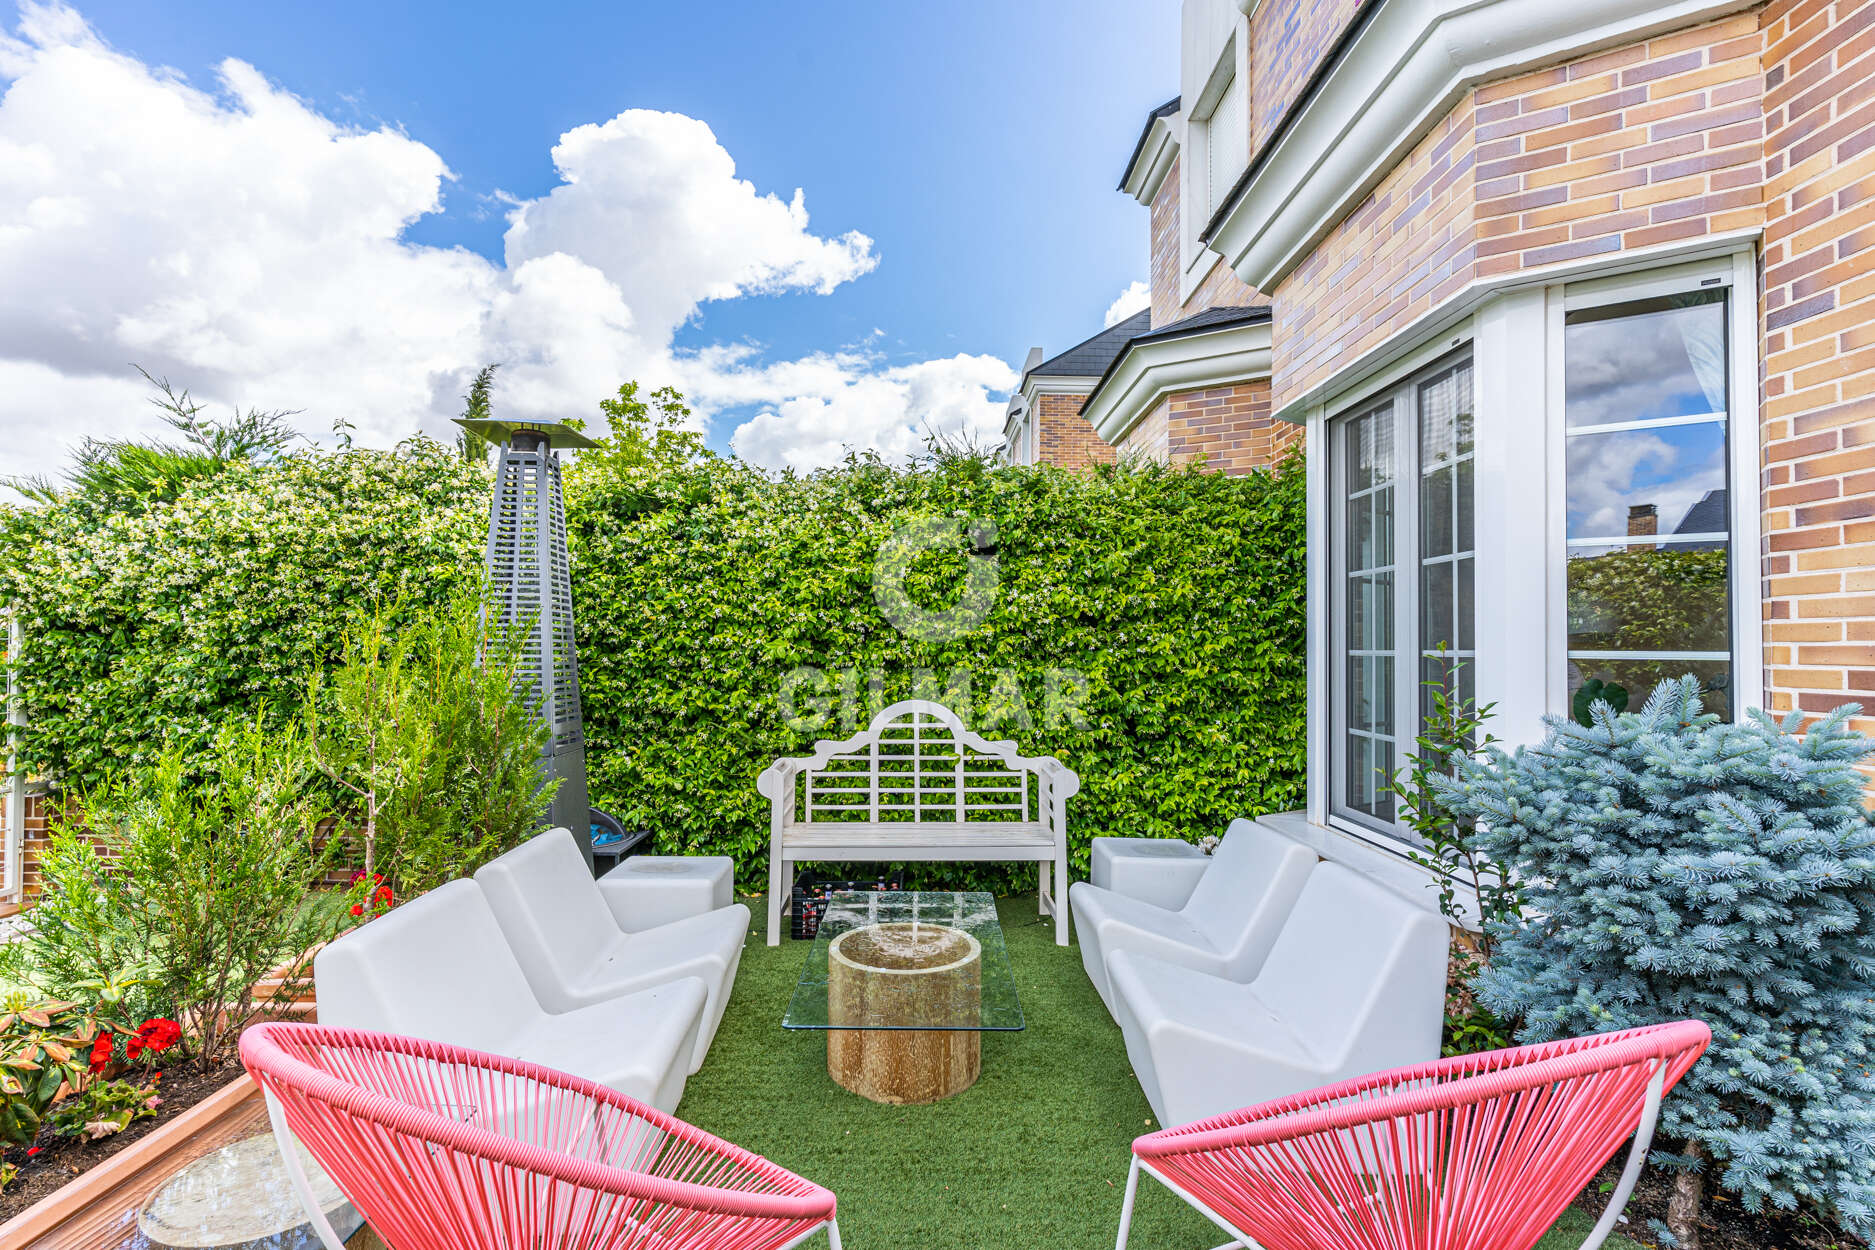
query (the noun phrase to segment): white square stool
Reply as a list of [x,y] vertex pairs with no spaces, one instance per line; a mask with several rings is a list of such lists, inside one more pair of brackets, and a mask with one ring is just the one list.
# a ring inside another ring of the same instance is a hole
[[728,906],[733,902],[734,861],[728,856],[665,856],[641,855],[629,857],[598,880],[601,890],[620,927],[627,932],[638,932]]
[[1211,858],[1193,844],[1178,839],[1095,837],[1092,841],[1090,883],[1171,911],[1183,908],[1209,864]]

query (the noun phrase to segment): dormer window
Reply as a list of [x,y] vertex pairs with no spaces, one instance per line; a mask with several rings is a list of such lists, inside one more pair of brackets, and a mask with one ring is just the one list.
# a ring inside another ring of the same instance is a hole
[[1220,49],[1207,76],[1183,98],[1188,99],[1183,153],[1180,303],[1186,301],[1220,259],[1199,241],[1200,232],[1223,205],[1248,163],[1250,143],[1250,67],[1246,51],[1248,44],[1247,23],[1234,15],[1236,30],[1210,46]]
[[1241,89],[1236,73],[1234,50],[1228,50],[1221,66],[1229,70],[1208,113],[1201,123],[1204,160],[1204,200],[1200,227],[1222,206],[1233,184],[1247,163],[1249,141],[1248,136],[1247,91]]

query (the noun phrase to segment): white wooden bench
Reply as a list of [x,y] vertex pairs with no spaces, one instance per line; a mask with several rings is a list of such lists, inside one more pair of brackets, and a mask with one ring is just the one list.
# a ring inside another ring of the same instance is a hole
[[911,699],[883,709],[862,732],[843,741],[818,741],[812,756],[778,759],[758,776],[758,791],[771,802],[771,850],[767,942],[779,945],[782,907],[791,894],[794,865],[803,862],[1017,861],[1039,863],[1041,913],[1055,918],[1058,945],[1068,943],[1066,801],[1079,791],[1079,776],[1052,757],[1024,758],[1010,741],[990,742],[969,731],[954,712],[935,702]]

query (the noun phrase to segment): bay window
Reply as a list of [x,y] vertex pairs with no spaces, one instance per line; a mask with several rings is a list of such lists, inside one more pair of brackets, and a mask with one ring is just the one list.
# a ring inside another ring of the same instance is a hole
[[1331,815],[1390,835],[1395,834],[1396,806],[1391,787],[1412,748],[1433,682],[1462,697],[1471,697],[1475,598],[1472,365],[1469,357],[1442,362],[1330,421],[1328,458],[1332,655],[1330,683]]

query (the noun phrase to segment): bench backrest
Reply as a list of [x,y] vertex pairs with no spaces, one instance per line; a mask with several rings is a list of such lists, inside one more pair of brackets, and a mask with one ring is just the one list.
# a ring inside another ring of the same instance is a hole
[[1252,821],[1242,818],[1232,821],[1181,914],[1210,941],[1227,964],[1223,976],[1244,982],[1253,977],[1269,954],[1318,860],[1314,851]]
[[597,958],[618,944],[622,932],[600,892],[571,832],[563,827],[542,832],[485,865],[474,875],[515,957],[544,1005],[551,1010],[567,1011],[577,1004],[565,992],[590,970]]
[[456,879],[402,905],[326,945],[315,958],[315,981],[322,1024],[395,1033],[499,1052],[505,1040],[543,1013],[480,888],[471,880]]
[[935,702],[911,699],[883,709],[862,732],[844,740],[818,742],[812,756],[778,760],[761,774],[757,788],[781,808],[785,824],[1022,822],[1050,823],[1054,804],[1078,791],[1078,777],[1050,757],[1027,758],[1018,754],[1013,741],[990,742],[969,731],[954,712]]

